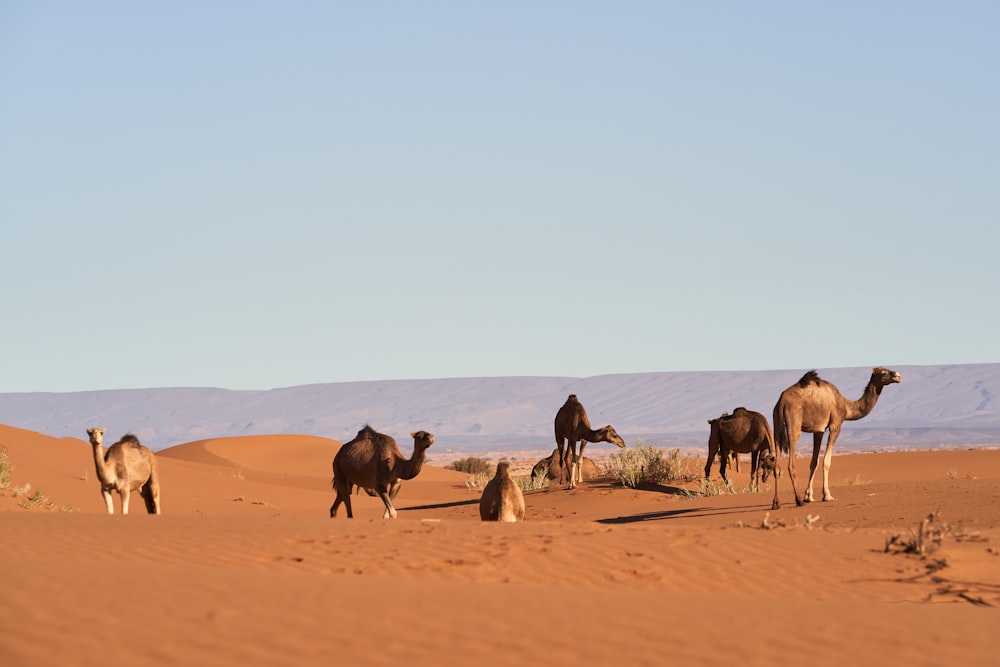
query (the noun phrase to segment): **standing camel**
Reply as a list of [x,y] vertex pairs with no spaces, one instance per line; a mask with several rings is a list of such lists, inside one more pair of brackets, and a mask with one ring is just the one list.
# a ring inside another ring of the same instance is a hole
[[148,514],[160,514],[160,490],[155,456],[151,450],[141,444],[133,434],[127,434],[107,449],[103,449],[103,436],[106,429],[94,427],[87,430],[90,442],[92,446],[97,476],[101,484],[101,491],[109,514],[114,514],[112,490],[120,495],[122,514],[127,516],[131,491],[138,491],[145,503]]
[[724,481],[729,484],[726,474],[727,464],[731,456],[740,453],[751,453],[751,484],[753,489],[758,489],[758,476],[763,468],[763,481],[766,482],[769,474],[775,470],[774,441],[771,429],[765,416],[760,413],[738,406],[731,415],[724,414],[718,418],[708,420],[710,427],[710,436],[708,446],[708,458],[705,468],[705,478],[708,479],[711,467],[717,452],[720,456],[720,473]]
[[[569,468],[570,475],[569,486],[574,489],[577,481],[583,481],[580,462],[587,442],[610,442],[624,449],[625,443],[612,426],[608,425],[596,430],[592,430],[586,411],[575,395],[570,394],[563,406],[558,411],[554,421],[555,438],[559,454],[558,460],[561,469]],[[567,441],[570,460],[566,460],[564,451]],[[579,455],[576,450],[576,441],[580,442]]]
[[353,518],[351,492],[354,485],[367,489],[373,489],[382,500],[385,506],[384,518],[396,518],[397,514],[392,502],[399,489],[399,480],[413,479],[420,471],[424,462],[427,448],[435,442],[433,435],[425,431],[418,431],[410,434],[414,439],[414,450],[411,459],[404,458],[392,436],[378,433],[367,424],[354,438],[339,449],[333,460],[333,476],[332,485],[336,493],[336,498],[330,509],[330,517],[334,518],[341,502],[346,505],[348,518]]
[[486,521],[514,522],[523,520],[525,511],[525,503],[521,489],[511,476],[510,471],[510,463],[505,460],[497,464],[496,474],[486,485],[480,499],[480,512],[481,520]]
[[[820,378],[815,370],[808,372],[796,383],[783,391],[773,410],[774,434],[781,452],[789,454],[788,470],[797,506],[813,500],[813,483],[824,432],[829,431],[823,463],[823,501],[834,500],[829,488],[829,472],[835,443],[840,433],[842,422],[862,419],[872,411],[885,385],[901,382],[901,374],[883,367],[873,368],[870,379],[861,397],[855,401],[846,399],[834,385]],[[813,433],[813,450],[808,481],[804,496],[800,498],[796,485],[795,472],[795,446],[802,432]],[[775,494],[771,509],[779,509],[777,476],[775,482]]]

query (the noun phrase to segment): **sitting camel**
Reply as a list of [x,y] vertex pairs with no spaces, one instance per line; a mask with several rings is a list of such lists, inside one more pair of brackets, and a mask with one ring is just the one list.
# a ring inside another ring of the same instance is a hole
[[127,516],[131,491],[138,491],[145,502],[148,514],[160,514],[160,490],[158,478],[156,457],[151,450],[141,444],[134,435],[128,433],[106,450],[103,447],[103,436],[106,429],[93,427],[87,430],[90,442],[92,446],[97,476],[101,484],[101,490],[109,514],[114,514],[112,490],[120,495],[122,514]]
[[[587,442],[608,442],[624,449],[625,443],[612,426],[608,425],[596,430],[592,430],[586,411],[575,395],[571,394],[557,413],[554,422],[555,437],[559,455],[558,460],[560,468],[569,468],[569,486],[574,489],[577,481],[582,481],[582,467],[580,463]],[[576,441],[580,442],[579,455],[576,450]],[[568,461],[564,450],[568,441]]]
[[705,478],[709,477],[711,465],[717,453],[720,453],[720,473],[724,481],[729,484],[726,474],[727,463],[732,454],[741,453],[751,453],[751,487],[755,489],[759,488],[758,477],[762,470],[763,482],[767,481],[769,474],[775,470],[774,441],[771,429],[765,416],[757,412],[738,406],[731,415],[725,413],[718,418],[708,420],[710,431],[708,458],[705,468]]
[[[559,480],[568,478],[569,472],[567,465],[560,466],[559,462],[558,449],[554,449],[552,453],[547,457],[537,462],[532,469],[532,478],[544,475],[550,481]],[[601,474],[597,465],[590,457],[581,457],[580,461],[581,471],[581,481],[587,481],[598,478]]]
[[396,518],[397,514],[392,502],[400,487],[399,480],[413,479],[420,471],[424,462],[427,448],[435,442],[433,435],[425,431],[418,431],[410,434],[414,439],[414,450],[411,459],[404,458],[392,436],[378,433],[367,424],[351,441],[343,445],[332,460],[333,476],[332,485],[337,495],[330,509],[330,518],[334,517],[341,502],[346,505],[348,518],[353,518],[351,499],[352,487],[356,486],[367,489],[373,489],[385,505],[384,518]]
[[523,520],[525,511],[525,503],[521,489],[511,476],[510,471],[510,463],[506,461],[498,463],[495,476],[489,481],[485,487],[480,500],[480,512],[481,520],[486,521],[514,522]]

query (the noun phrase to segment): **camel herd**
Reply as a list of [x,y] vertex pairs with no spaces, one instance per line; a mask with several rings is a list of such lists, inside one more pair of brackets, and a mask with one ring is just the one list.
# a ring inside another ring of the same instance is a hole
[[[765,483],[771,473],[775,476],[772,509],[779,509],[778,488],[779,459],[782,454],[788,455],[788,473],[797,506],[813,500],[813,485],[824,433],[829,432],[823,460],[822,492],[824,501],[834,501],[829,485],[829,472],[834,446],[844,421],[858,420],[870,414],[885,386],[901,382],[901,374],[883,367],[876,367],[859,400],[847,400],[834,385],[820,378],[813,370],[782,392],[773,410],[773,432],[764,415],[741,407],[708,421],[710,427],[708,459],[704,471],[707,479],[716,454],[720,455],[720,471],[725,482],[728,459],[741,453],[751,454],[751,485],[757,489],[759,474]],[[413,479],[419,473],[435,436],[423,430],[412,433],[415,448],[409,460],[403,456],[395,440],[367,425],[339,449],[332,462],[335,497],[329,516],[334,518],[341,503],[345,504],[348,518],[353,518],[351,495],[355,486],[381,498],[385,506],[384,519],[398,516],[393,504],[402,480]],[[155,455],[130,433],[105,450],[103,444],[104,428],[89,428],[87,432],[93,449],[95,465],[109,515],[114,513],[112,491],[120,494],[122,513],[127,515],[131,490],[139,492],[150,514],[160,514],[160,492]],[[609,442],[623,449],[626,444],[611,425],[592,429],[586,411],[575,395],[570,395],[555,416],[554,429],[557,447],[550,456],[536,464],[534,473],[545,471],[549,479],[567,483],[572,490],[583,478],[589,461],[583,455],[587,442]],[[511,476],[508,462],[500,462],[480,498],[480,514],[482,521],[520,521],[524,518],[525,504],[522,492]],[[795,448],[801,433],[813,433],[813,451],[804,495],[799,495],[795,473]]]

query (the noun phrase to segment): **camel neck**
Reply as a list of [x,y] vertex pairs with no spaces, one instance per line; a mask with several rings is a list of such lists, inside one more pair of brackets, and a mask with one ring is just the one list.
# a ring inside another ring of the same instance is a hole
[[106,470],[106,460],[105,462],[106,451],[101,444],[91,442],[93,451],[95,465],[98,478],[102,483],[106,483],[108,480],[108,476]]
[[426,449],[415,449],[411,458],[403,464],[397,474],[400,479],[408,480],[414,478],[420,471],[425,459]]
[[844,419],[852,421],[860,419],[868,415],[872,410],[877,402],[881,392],[882,386],[873,380],[870,380],[861,397],[856,401],[847,401],[847,413]]

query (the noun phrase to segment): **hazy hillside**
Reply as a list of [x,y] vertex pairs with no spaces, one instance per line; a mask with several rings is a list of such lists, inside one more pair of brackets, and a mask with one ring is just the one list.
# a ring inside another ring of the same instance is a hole
[[[769,415],[780,392],[799,378],[806,369],[780,371],[653,373],[610,375],[585,378],[551,377],[511,377],[334,383],[254,391],[196,388],[129,389],[92,392],[0,394],[0,422],[53,435],[84,438],[87,426],[103,425],[114,438],[130,430],[155,449],[204,438],[248,434],[285,433],[315,434],[346,441],[366,423],[406,441],[411,430],[426,429],[436,434],[439,450],[547,449],[553,445],[552,418],[569,393],[576,393],[589,412],[594,427],[611,422],[630,444],[637,436],[664,446],[701,447],[707,438],[706,420],[740,405]],[[872,415],[846,425],[840,440],[841,450],[1000,445],[1000,409],[995,398],[1000,392],[1000,364],[971,365],[894,367],[902,374],[903,383],[886,388]],[[849,398],[859,398],[870,375],[870,368],[818,369]]]

